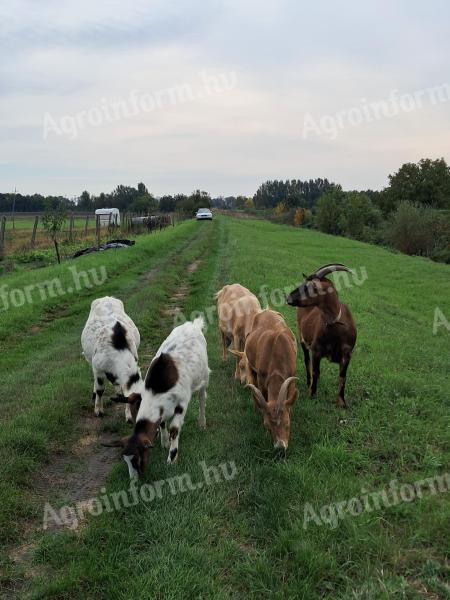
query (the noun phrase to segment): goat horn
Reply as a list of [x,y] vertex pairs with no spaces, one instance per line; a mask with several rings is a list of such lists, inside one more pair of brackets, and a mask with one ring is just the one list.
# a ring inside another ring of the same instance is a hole
[[353,274],[353,271],[341,263],[329,263],[331,264],[324,265],[318,269],[307,278],[310,279],[316,278],[320,279],[334,272],[339,271],[344,271]]
[[252,390],[253,392],[259,399],[263,404],[263,405],[266,404],[266,400],[261,392],[255,385],[251,384],[246,384],[245,388],[246,387]]
[[291,376],[286,379],[283,383],[281,387],[279,392],[278,403],[278,407],[280,407],[284,405],[286,401],[287,397],[287,394],[290,383],[295,380],[298,380],[298,377],[294,376]]

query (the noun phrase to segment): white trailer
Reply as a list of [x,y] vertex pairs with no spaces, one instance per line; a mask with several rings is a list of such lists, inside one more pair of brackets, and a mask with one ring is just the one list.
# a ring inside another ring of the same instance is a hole
[[102,208],[95,211],[96,216],[99,215],[100,219],[100,225],[101,227],[110,225],[115,226],[119,226],[121,222],[120,217],[120,213],[119,209],[115,208]]

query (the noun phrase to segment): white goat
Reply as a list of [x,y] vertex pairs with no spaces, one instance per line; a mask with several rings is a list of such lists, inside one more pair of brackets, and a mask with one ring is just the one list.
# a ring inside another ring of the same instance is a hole
[[[138,356],[137,352],[140,344],[140,335],[138,329],[130,318],[125,312],[123,302],[111,296],[93,300],[89,317],[82,333],[81,340],[84,356],[91,366],[94,377],[94,386],[93,399],[95,403],[95,416],[103,416],[103,398],[105,378],[114,385],[119,395],[140,392],[144,387],[138,363]],[[134,422],[130,403],[125,406],[125,417],[128,422]]]
[[170,465],[177,460],[180,432],[192,394],[198,391],[199,397],[199,416],[198,423],[200,428],[205,428],[206,424],[205,412],[206,398],[206,391],[209,381],[209,373],[206,340],[202,331],[205,322],[201,317],[175,328],[160,347],[151,364],[145,379],[145,384],[142,394],[132,394],[125,398],[119,398],[115,400],[132,404],[140,403],[133,435],[111,445],[124,447],[122,455],[128,466],[130,478],[143,475],[149,460],[149,450],[153,448],[158,432],[161,431],[161,446],[170,449],[167,461]]

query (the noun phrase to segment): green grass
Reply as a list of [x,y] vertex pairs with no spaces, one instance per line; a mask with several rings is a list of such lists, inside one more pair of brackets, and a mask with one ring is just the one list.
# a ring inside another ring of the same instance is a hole
[[[16,214],[14,221],[14,228],[17,230],[25,230],[33,228],[35,221],[35,217],[31,216],[21,216],[20,214]],[[74,229],[80,229],[85,227],[86,217],[80,216],[75,216],[74,223]],[[6,214],[7,219],[6,224],[6,230],[13,230],[13,221],[11,215]],[[95,220],[93,214],[90,217],[90,227],[95,227]],[[64,225],[64,229],[68,229],[70,222],[70,215],[69,215]],[[42,229],[42,212],[39,216],[39,229]]]
[[[246,391],[233,381],[233,361],[222,362],[216,323],[207,328],[208,350],[212,373],[207,406],[207,431],[197,430],[197,400],[193,400],[181,435],[179,464],[169,468],[165,463],[166,451],[154,449],[146,483],[189,472],[194,482],[202,479],[199,461],[212,465],[234,460],[238,476],[219,484],[93,518],[79,533],[33,534],[39,548],[33,557],[38,574],[28,591],[31,598],[325,598],[449,598],[450,491],[341,520],[335,529],[313,523],[303,529],[305,503],[316,508],[381,489],[393,479],[405,484],[448,471],[450,448],[448,399],[450,334],[443,326],[433,335],[433,323],[436,306],[449,318],[450,268],[424,259],[406,257],[367,244],[253,220],[238,220],[221,217],[212,223],[187,223],[142,242],[129,252],[101,257],[111,274],[101,292],[86,290],[61,305],[60,298],[2,314],[0,338],[2,357],[2,398],[0,444],[1,464],[0,517],[6,541],[11,542],[24,521],[43,514],[32,498],[32,474],[51,457],[55,445],[63,449],[73,437],[77,415],[87,405],[91,384],[89,368],[79,356],[78,340],[92,297],[111,293],[123,298],[145,341],[154,350],[171,329],[159,310],[179,283],[189,261],[202,257],[183,307],[186,314],[212,306],[214,292],[225,283],[240,282],[257,293],[264,284],[271,290],[299,283],[302,273],[335,259],[368,274],[364,284],[343,289],[340,297],[352,308],[358,327],[358,342],[348,373],[347,398],[352,409],[344,413],[334,407],[338,368],[324,361],[317,400],[308,398],[300,356],[298,363],[300,380],[287,461],[276,460],[268,437]],[[68,276],[64,267],[2,278],[12,287],[29,283],[29,277]],[[128,487],[127,468],[119,459],[108,480],[108,493]],[[151,269],[169,250],[177,256],[145,287],[139,274]],[[295,311],[287,306],[277,307],[295,331]],[[85,269],[98,265],[98,255],[84,258]],[[43,327],[31,338],[28,329],[34,321]],[[6,563],[8,578],[21,577]]]

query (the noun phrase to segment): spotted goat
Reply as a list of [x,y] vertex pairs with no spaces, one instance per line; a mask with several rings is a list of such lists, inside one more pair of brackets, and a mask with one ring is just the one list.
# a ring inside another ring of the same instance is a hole
[[192,322],[187,322],[175,328],[161,345],[150,366],[145,378],[145,384],[141,393],[115,399],[130,405],[139,405],[135,427],[132,435],[107,445],[123,447],[122,455],[128,467],[130,478],[142,477],[148,465],[151,449],[154,448],[157,435],[161,433],[161,446],[169,449],[167,461],[170,465],[177,460],[180,434],[192,394],[198,392],[199,402],[199,414],[198,423],[200,428],[206,428],[205,405],[210,371],[208,367],[207,346],[203,333],[204,321],[200,316]]
[[[90,314],[81,337],[81,342],[84,356],[93,369],[94,382],[93,400],[95,404],[94,412],[96,416],[100,417],[104,415],[103,401],[106,379],[115,386],[117,397],[127,396],[141,392],[144,386],[138,364],[138,350],[140,343],[140,335],[136,326],[126,313],[122,301],[112,297],[103,297],[93,301],[91,307]],[[125,417],[128,422],[133,423],[137,412],[138,405],[125,404]]]

